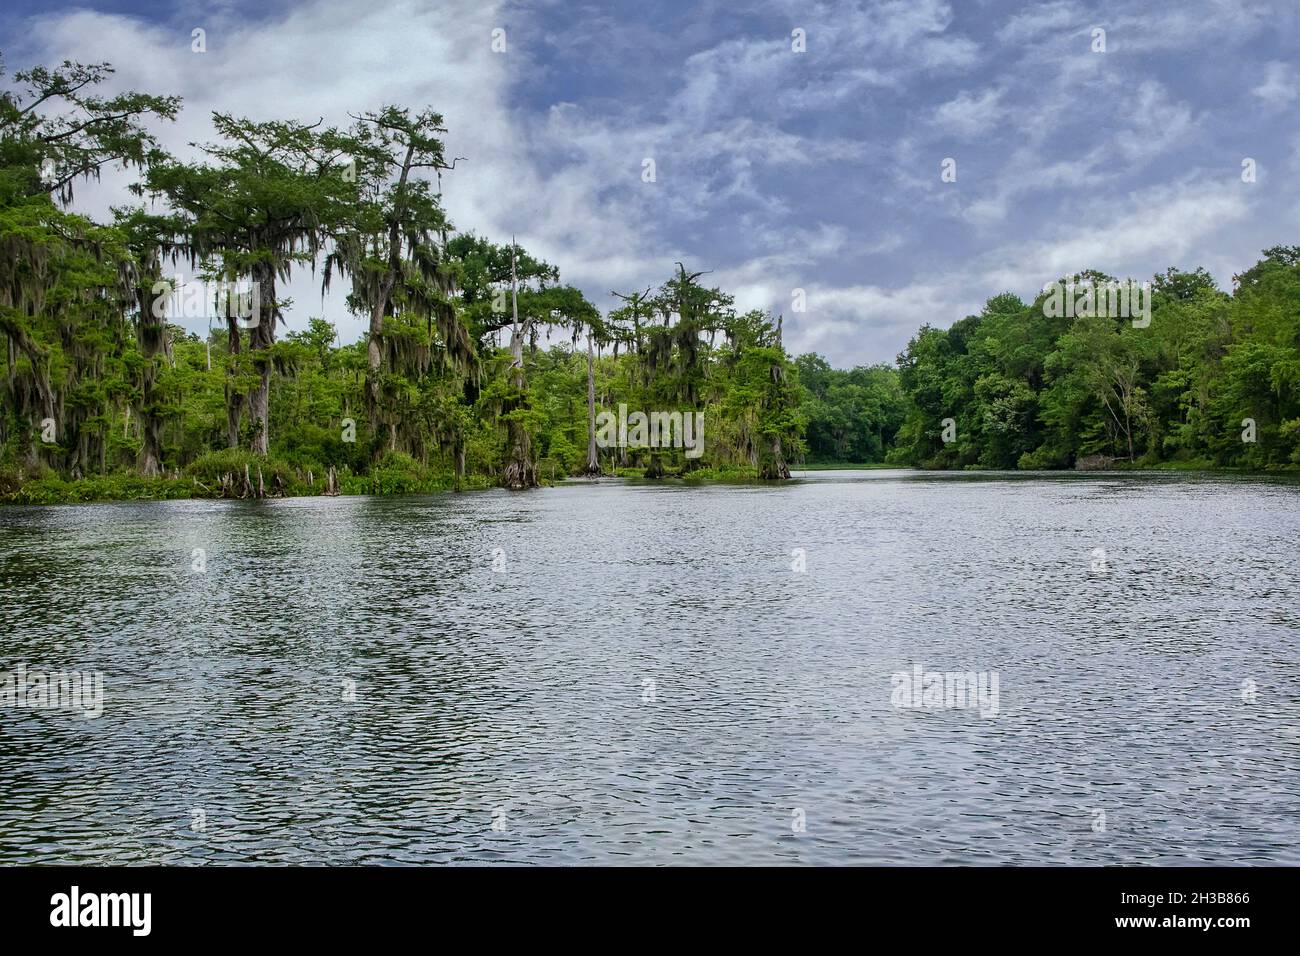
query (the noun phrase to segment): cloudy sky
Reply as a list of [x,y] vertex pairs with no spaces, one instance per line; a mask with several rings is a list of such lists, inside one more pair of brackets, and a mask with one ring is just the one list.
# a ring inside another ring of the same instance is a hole
[[[1208,267],[1225,286],[1268,245],[1300,243],[1300,6],[1292,0],[1162,0],[1014,3],[997,0],[771,0],[704,3],[451,0],[247,0],[63,4],[53,0],[6,0],[0,31],[6,71],[67,58],[114,63],[114,85],[184,96],[183,119],[160,132],[169,149],[190,156],[189,142],[211,140],[210,110],[347,124],[347,114],[391,102],[438,109],[446,118],[448,155],[468,158],[443,180],[455,227],[507,240],[512,233],[604,307],[610,293],[658,285],[680,259],[735,295],[738,305],[785,313],[788,347],[821,353],[838,366],[892,360],[922,321],[945,327],[1002,290],[1029,297],[1048,280],[1085,267],[1143,279],[1170,265]],[[318,283],[305,274],[294,282],[290,328],[323,314],[351,341],[362,329],[336,292],[322,301]],[[127,177],[111,175],[78,195],[81,208],[94,213],[121,199]],[[193,29],[206,31],[206,53],[191,52]],[[1256,182],[1242,182],[1245,158],[1255,160]],[[806,312],[791,311],[795,289],[805,290]],[[944,160],[955,160],[956,182],[941,180]],[[505,51],[493,51],[493,31],[504,30]],[[643,181],[646,158],[654,161],[655,182]]]

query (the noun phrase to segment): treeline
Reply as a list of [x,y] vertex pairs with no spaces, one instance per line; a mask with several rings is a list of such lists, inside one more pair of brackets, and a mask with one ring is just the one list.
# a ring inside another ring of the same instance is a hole
[[[1255,265],[1234,279],[1232,293],[1222,292],[1204,269],[1187,272],[1169,269],[1151,282],[1150,312],[1142,317],[1097,315],[1100,307],[1061,312],[1045,293],[1031,304],[1007,293],[990,299],[980,314],[960,320],[946,330],[923,326],[898,359],[900,381],[911,405],[889,456],[890,462],[934,468],[1046,469],[1090,466],[1276,469],[1300,466],[1300,247],[1274,247]],[[1116,282],[1112,277],[1092,271],[1061,281],[1082,302]]]
[[[348,129],[212,114],[214,138],[196,162],[181,162],[161,149],[151,125],[176,118],[179,99],[142,93],[97,94],[112,67],[69,63],[19,73],[0,95],[0,331],[6,339],[0,396],[0,494],[21,500],[122,494],[255,496],[326,491],[395,491],[493,484],[522,488],[569,474],[632,471],[649,475],[728,472],[780,479],[803,450],[797,374],[781,344],[780,321],[763,312],[736,313],[731,297],[680,265],[659,288],[618,294],[623,306],[604,316],[550,264],[512,243],[456,232],[442,209],[442,174],[457,164],[444,156],[440,115],[391,106],[358,115]],[[621,404],[640,410],[704,410],[707,423],[702,455],[688,457],[681,447],[602,447],[594,429],[598,412]],[[340,345],[330,324],[313,318],[304,330],[281,334],[289,274],[307,265],[323,282],[348,281],[347,307],[366,321],[361,342]],[[140,204],[114,209],[111,221],[97,222],[69,210],[75,186],[113,166],[129,169]],[[196,283],[210,332],[198,337],[178,323]]]
[[[177,117],[180,100],[146,93],[98,94],[112,67],[66,63],[19,73],[0,93],[0,468],[0,499],[34,501],[103,497],[222,496],[411,491],[494,485],[524,488],[571,475],[789,478],[791,463],[887,463],[939,468],[1067,468],[1082,464],[1284,467],[1300,464],[1300,248],[1279,246],[1222,292],[1203,269],[1155,277],[1149,321],[1102,317],[1004,293],[947,330],[924,326],[893,365],[834,370],[818,355],[788,356],[779,319],[762,312],[737,313],[732,297],[680,263],[659,287],[612,293],[621,305],[603,314],[557,270],[519,245],[456,231],[442,209],[442,176],[458,164],[444,156],[440,115],[393,106],[358,114],[347,129],[212,114],[213,138],[195,162],[182,162],[160,148],[153,127]],[[283,330],[287,280],[306,266],[325,288],[347,282],[346,306],[365,323],[361,341],[341,344],[333,326],[318,317],[296,332]],[[609,442],[596,421],[613,411],[703,413],[703,437],[691,455],[676,441],[644,448]],[[138,200],[100,223],[70,210],[74,189],[108,169],[123,169]],[[1071,281],[1102,288],[1110,277],[1087,272]],[[197,336],[180,323],[198,317],[209,329]]]

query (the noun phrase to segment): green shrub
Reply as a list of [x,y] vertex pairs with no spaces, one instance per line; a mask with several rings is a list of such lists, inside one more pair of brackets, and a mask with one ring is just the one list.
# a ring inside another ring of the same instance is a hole
[[683,474],[681,479],[692,482],[708,482],[712,481],[725,482],[752,481],[757,479],[757,469],[739,466],[715,466],[697,469]]
[[256,485],[260,468],[263,484],[269,494],[273,494],[282,489],[285,494],[304,494],[312,492],[306,485],[305,476],[283,461],[259,456],[247,450],[228,448],[209,452],[201,456],[187,467],[186,474],[202,484],[201,493],[219,495],[223,477],[229,475],[237,484],[241,484],[246,472],[252,484]]
[[46,505],[50,504],[121,500],[154,500],[192,498],[197,491],[191,479],[147,478],[127,473],[71,480],[65,480],[53,475],[23,482],[0,493],[0,499],[10,503]]

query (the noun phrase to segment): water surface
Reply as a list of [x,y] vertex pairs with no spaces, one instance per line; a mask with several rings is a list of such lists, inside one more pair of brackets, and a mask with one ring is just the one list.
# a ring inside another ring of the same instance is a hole
[[[810,473],[780,487],[580,482],[531,493],[487,492],[416,497],[156,502],[0,509],[0,669],[102,671],[104,715],[0,707],[0,863],[376,863],[479,862],[678,864],[1300,863],[1300,485],[1285,480],[1169,475],[950,475],[873,471]],[[999,712],[893,707],[891,676],[919,664],[930,671],[997,672]]]

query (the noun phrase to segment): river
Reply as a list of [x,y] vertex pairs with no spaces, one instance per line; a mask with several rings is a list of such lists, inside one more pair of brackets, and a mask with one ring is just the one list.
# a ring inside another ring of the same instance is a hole
[[[0,705],[0,863],[546,863],[685,864],[1300,863],[1300,485],[1295,480],[1172,474],[954,474],[866,471],[802,473],[782,486],[577,482],[529,493],[494,491],[412,497],[150,502],[0,509],[0,672],[99,674],[103,711]],[[982,694],[939,699],[907,691],[915,674],[976,674]]]

